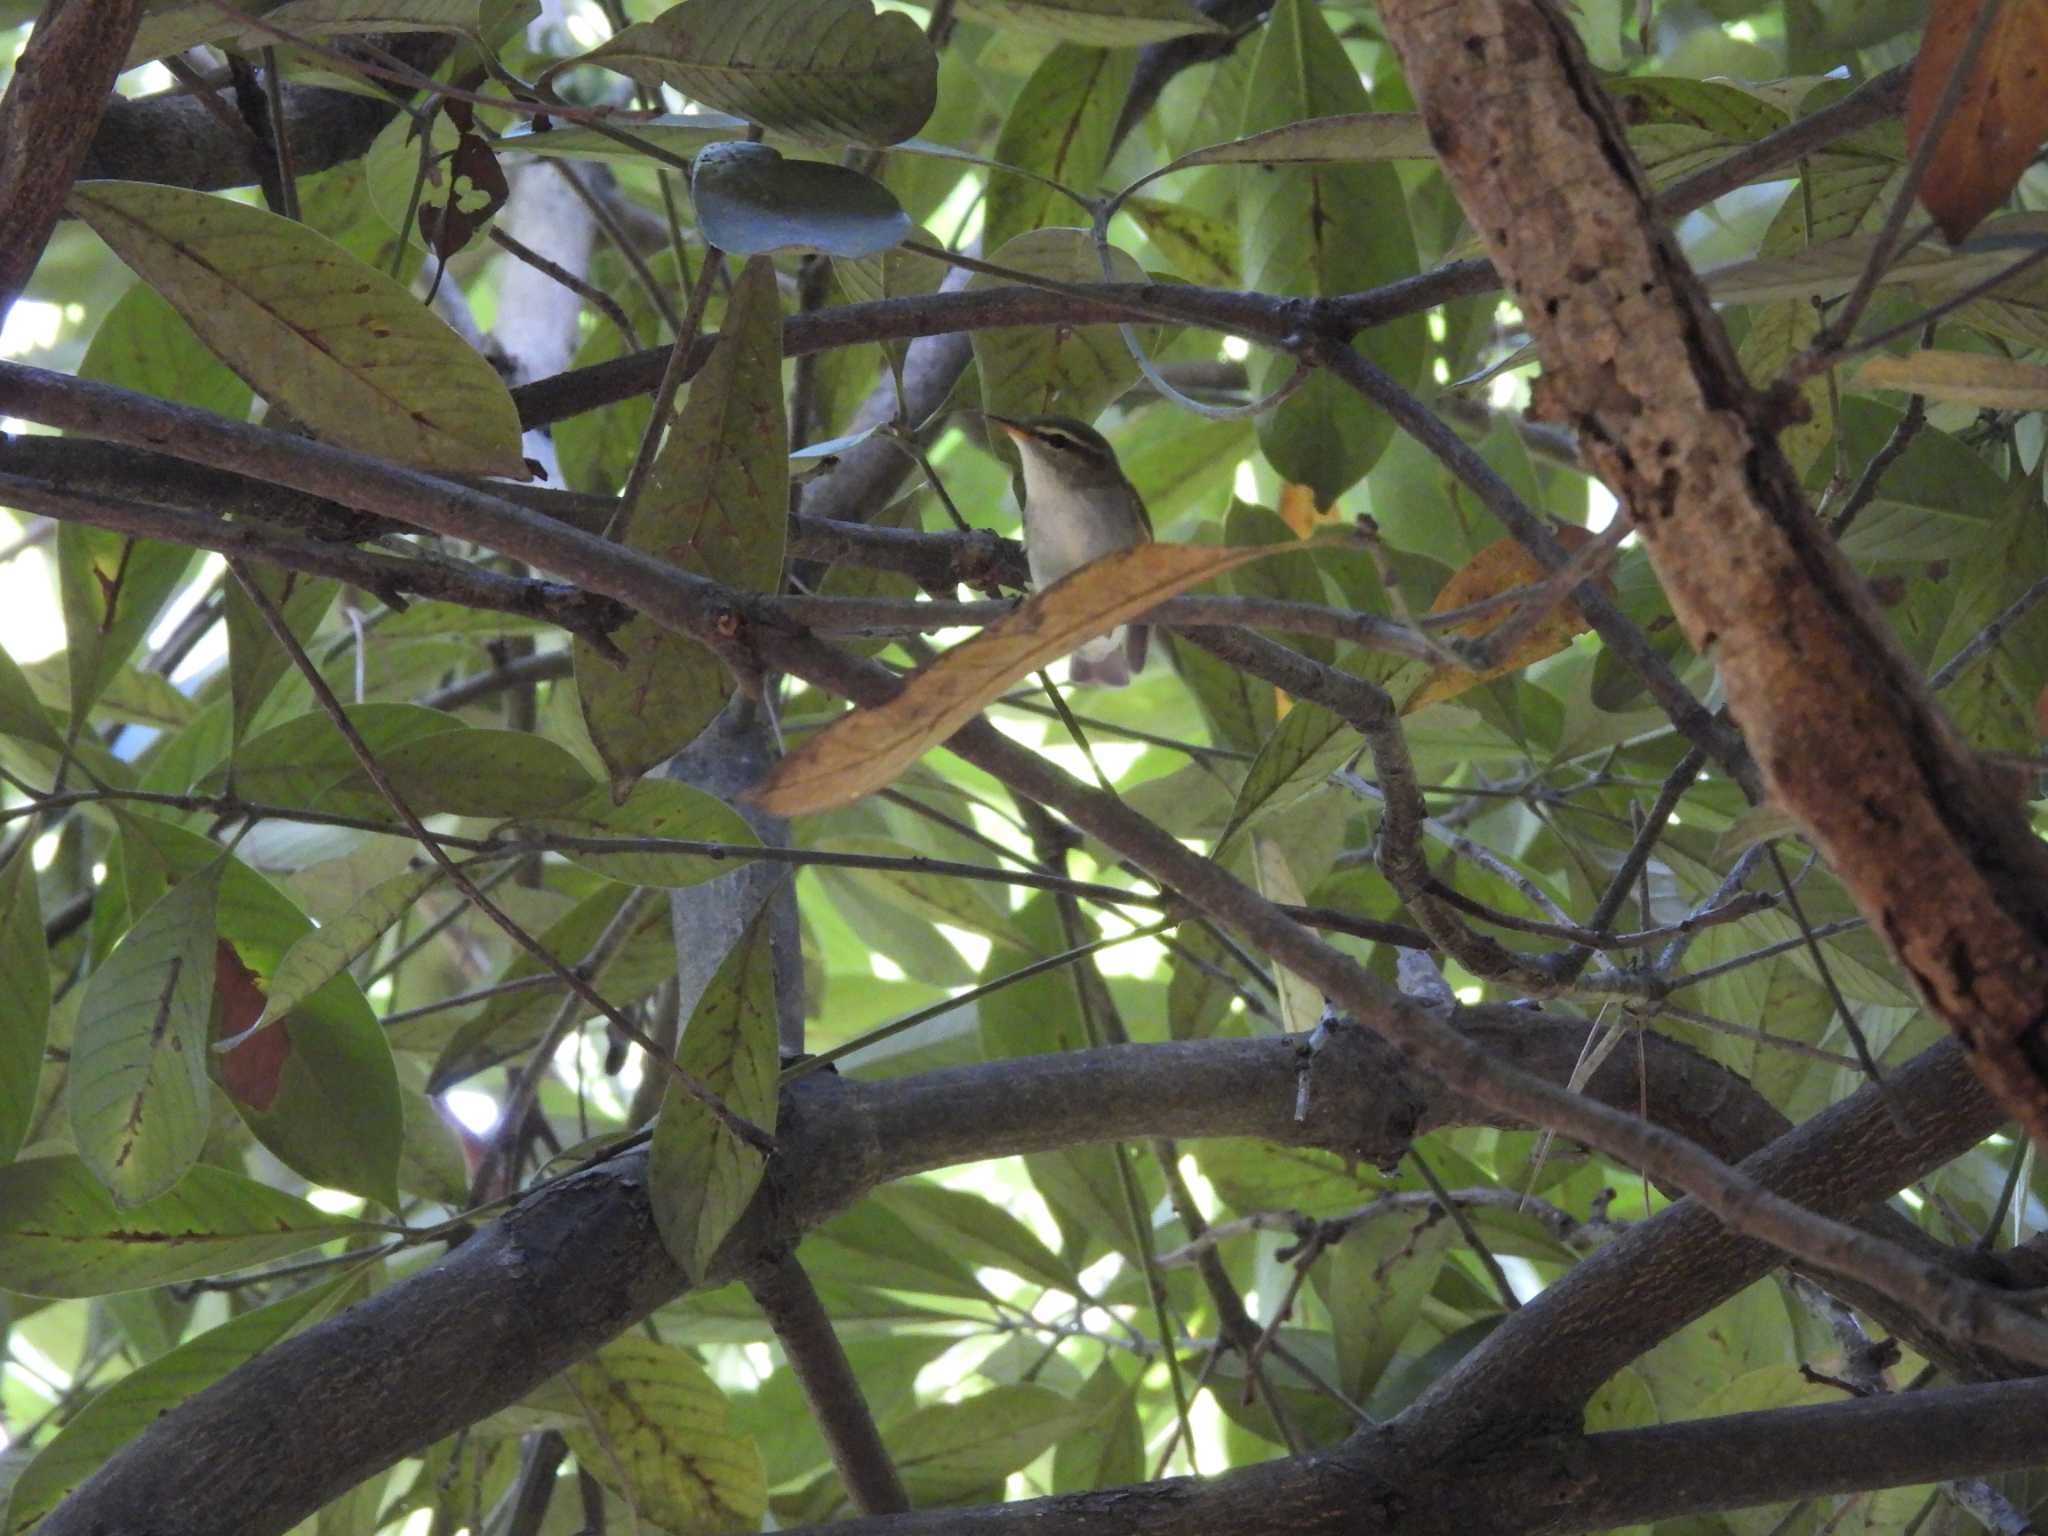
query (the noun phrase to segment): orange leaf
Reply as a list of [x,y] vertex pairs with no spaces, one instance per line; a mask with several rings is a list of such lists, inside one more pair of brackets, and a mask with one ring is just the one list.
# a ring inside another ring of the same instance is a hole
[[784,759],[749,798],[775,815],[790,816],[838,808],[887,785],[927,749],[950,737],[1013,683],[1072,650],[1081,643],[1228,569],[1301,545],[1210,546],[1147,542],[1103,557],[1069,574],[906,680],[902,690],[885,704],[842,716]]
[[[1435,668],[1401,707],[1404,716],[1557,653],[1589,625],[1575,602],[1568,597],[1557,602],[1499,664],[1480,674],[1448,663]],[[1431,606],[1431,614],[1447,613],[1544,581],[1550,574],[1517,540],[1506,536],[1482,548],[1448,580]],[[1518,610],[1518,603],[1509,602],[1450,627],[1450,633],[1477,639],[1500,627]],[[1579,526],[1559,525],[1550,530],[1564,548],[1575,553],[1597,537]],[[1602,575],[1598,583],[1611,590],[1611,579]]]
[[1919,188],[1920,200],[1952,244],[1961,240],[1984,216],[2006,200],[2048,133],[2048,0],[1934,0],[1910,85],[1907,118],[1908,145],[1917,152],[1984,4],[1999,7]]

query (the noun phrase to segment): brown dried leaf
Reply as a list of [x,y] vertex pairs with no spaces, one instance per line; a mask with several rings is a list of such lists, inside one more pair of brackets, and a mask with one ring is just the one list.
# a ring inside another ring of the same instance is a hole
[[1104,557],[1068,575],[907,680],[902,690],[884,705],[843,716],[782,761],[750,798],[774,815],[792,816],[838,808],[887,785],[930,747],[952,735],[1012,683],[1073,650],[1077,645],[1220,573],[1296,544],[1236,547],[1148,542]]
[[1908,95],[1908,145],[1917,152],[1984,3],[2000,5],[1919,188],[1920,200],[1952,244],[1961,240],[1990,212],[2005,201],[2048,134],[2048,0],[1934,0]]
[[[1401,707],[1404,715],[1455,696],[1478,685],[1519,670],[1559,651],[1590,626],[1575,602],[1568,597],[1556,603],[1499,664],[1480,674],[1455,665],[1441,665],[1430,673]],[[1433,614],[1445,613],[1542,582],[1551,574],[1513,537],[1504,537],[1480,549],[1442,588],[1429,611]],[[1505,624],[1519,607],[1511,602],[1452,627],[1450,633],[1478,638]],[[1567,550],[1576,553],[1596,537],[1583,528],[1567,525],[1553,527],[1552,533]]]

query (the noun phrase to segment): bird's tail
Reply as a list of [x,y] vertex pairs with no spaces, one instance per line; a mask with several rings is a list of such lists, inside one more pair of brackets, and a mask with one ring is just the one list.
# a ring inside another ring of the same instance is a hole
[[1143,668],[1148,650],[1149,628],[1143,624],[1118,627],[1078,648],[1069,658],[1068,677],[1073,686],[1123,687]]

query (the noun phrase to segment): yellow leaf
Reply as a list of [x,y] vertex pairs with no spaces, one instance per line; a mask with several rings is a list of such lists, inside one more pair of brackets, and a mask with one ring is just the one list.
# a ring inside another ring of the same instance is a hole
[[1857,371],[1853,387],[1862,390],[1897,390],[1924,395],[1929,399],[1999,410],[2037,410],[2048,408],[2048,367],[1983,354],[1940,350],[1920,350],[1900,356],[1879,356],[1869,359]]
[[[1575,602],[1567,598],[1556,603],[1499,664],[1481,673],[1447,663],[1434,669],[1401,707],[1404,715],[1453,697],[1480,684],[1521,669],[1563,649],[1575,635],[1590,627]],[[1551,574],[1512,537],[1504,537],[1480,549],[1444,586],[1430,609],[1432,614],[1448,613],[1545,580]],[[1451,627],[1450,633],[1478,638],[1504,625],[1520,606],[1511,602]],[[1576,553],[1596,537],[1582,528],[1566,525],[1553,527],[1552,533],[1567,550]]]
[[841,717],[782,761],[750,798],[774,815],[791,816],[838,808],[887,785],[930,747],[952,735],[1013,683],[1074,649],[1077,645],[1224,571],[1299,545],[1215,546],[1148,542],[1111,554],[1071,573],[907,680],[899,693],[885,704]]

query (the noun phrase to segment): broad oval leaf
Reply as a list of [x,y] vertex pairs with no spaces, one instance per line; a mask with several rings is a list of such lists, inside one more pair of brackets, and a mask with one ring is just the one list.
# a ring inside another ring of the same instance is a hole
[[75,1030],[69,1089],[73,1140],[82,1158],[122,1206],[134,1206],[166,1192],[194,1165],[205,1142],[211,1107],[205,1052],[215,983],[216,910],[223,859],[180,881],[150,907],[88,980]]
[[140,1204],[121,1209],[79,1157],[65,1155],[30,1159],[0,1170],[0,1288],[51,1297],[95,1296],[197,1279],[280,1258],[362,1229],[362,1222],[323,1213],[314,1206],[245,1177],[205,1165],[194,1167],[169,1191]]
[[[759,1185],[766,1153],[741,1138],[720,1116],[672,1077],[649,1145],[648,1195],[665,1248],[693,1283],[701,1281],[708,1264]],[[772,918],[765,907],[740,935],[683,1026],[676,1063],[709,1087],[734,1114],[773,1134],[777,1105],[778,1041]]]
[[629,26],[578,62],[599,64],[647,84],[668,83],[688,97],[772,129],[832,142],[889,145],[916,134],[930,116],[937,101],[937,56],[919,25],[901,13],[876,14],[868,0],[684,0],[650,21]]
[[[302,1000],[290,1017],[250,1043],[266,1046],[248,1062],[205,1054],[245,1124],[281,1162],[317,1185],[345,1189],[394,1207],[402,1116],[392,1055],[384,1031],[352,978],[337,975]],[[208,958],[215,975],[215,1021],[225,1027],[231,1002],[245,1026],[261,1009],[252,999],[265,975],[313,924],[276,886],[232,855],[227,858],[217,909],[219,937]],[[155,863],[158,879],[195,876],[220,856],[218,847],[194,832],[133,816],[123,846],[123,862],[131,873],[145,858]]]
[[768,1503],[761,1455],[751,1438],[733,1430],[726,1398],[695,1358],[685,1349],[639,1337],[620,1337],[564,1375],[575,1412],[561,1427],[578,1464],[626,1501],[644,1521],[678,1536],[707,1536],[758,1529]]
[[670,779],[641,779],[623,803],[614,804],[606,793],[598,790],[531,823],[541,833],[579,838],[629,840],[650,839],[735,845],[734,851],[706,852],[643,850],[563,849],[564,856],[579,866],[626,884],[681,888],[720,878],[747,863],[745,848],[760,846],[760,838],[736,810],[711,794]]
[[1020,233],[1047,225],[1072,223],[1077,211],[1073,198],[1047,183],[1057,183],[1084,197],[1093,194],[1112,147],[1112,135],[1129,88],[1135,61],[1132,53],[1064,44],[1052,50],[1025,83],[1009,109],[995,147],[994,160],[1029,174],[1019,175],[996,171],[989,176],[983,232],[983,250],[999,251]]
[[[1254,171],[1240,182],[1239,219],[1246,286],[1263,292],[1326,297],[1373,288],[1416,272],[1417,256],[1399,173],[1389,164],[1343,164]],[[1362,478],[1378,459],[1394,433],[1391,419],[1326,370],[1319,370],[1279,407],[1258,419],[1259,442],[1266,457],[1287,481],[1311,486],[1324,507]],[[1264,28],[1249,87],[1243,128],[1248,134],[1319,115],[1364,112],[1371,104],[1354,66],[1320,11],[1306,0],[1280,0]],[[1423,317],[1412,316],[1366,330],[1355,346],[1406,387],[1420,382],[1428,348]],[[1253,390],[1267,393],[1284,382],[1296,365],[1285,353],[1256,352],[1252,361]]]
[[691,179],[691,195],[703,234],[714,247],[745,257],[788,249],[809,250],[847,259],[873,256],[901,242],[913,226],[892,192],[876,180],[850,168],[828,163],[788,159],[766,144],[731,141],[710,145],[695,158]]
[[[746,591],[770,591],[780,582],[786,539],[789,473],[787,416],[782,383],[781,307],[773,267],[766,257],[754,257],[734,285],[717,341],[664,443],[639,504],[627,512],[622,542],[635,549]],[[628,659],[621,669],[580,639],[574,645],[578,697],[590,736],[611,775],[614,798],[622,800],[639,776],[696,737],[724,705],[733,685],[722,663],[695,641],[638,616],[610,637]]]
[[190,568],[195,551],[177,545],[137,538],[68,521],[58,528],[59,594],[65,622],[71,712],[80,717],[92,708],[152,627]]
[[841,807],[888,784],[922,753],[954,733],[1008,686],[1083,642],[1226,570],[1275,551],[1273,545],[1248,548],[1147,543],[1111,554],[1076,570],[910,677],[888,703],[844,715],[784,759],[750,798],[776,815],[791,816]]
[[1224,28],[1196,10],[1189,0],[961,0],[960,12],[992,26],[1051,37],[1063,41],[1111,47],[1131,47],[1199,33],[1220,33]]
[[444,471],[525,477],[517,413],[505,384],[487,361],[398,284],[306,225],[234,201],[167,186],[99,180],[77,185],[68,203],[132,269],[172,304],[210,348],[254,389],[321,436],[363,452]]
[[[1115,325],[1073,327],[1055,326],[978,330],[971,336],[986,410],[1013,417],[1063,413],[1090,421],[1138,378],[1138,368]],[[1029,231],[1012,239],[989,259],[997,265],[1070,283],[1100,283],[1104,273],[1091,235],[1079,228],[1053,227]],[[1111,258],[1116,281],[1143,283],[1146,274],[1128,254],[1112,247]],[[1011,280],[979,272],[966,285],[971,290],[1008,286]],[[1139,327],[1141,338],[1153,328]]]

